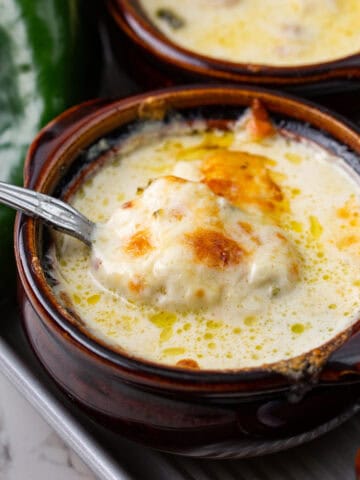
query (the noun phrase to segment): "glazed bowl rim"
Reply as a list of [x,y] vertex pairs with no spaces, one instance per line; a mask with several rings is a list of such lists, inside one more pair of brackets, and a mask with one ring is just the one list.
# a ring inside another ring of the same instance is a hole
[[[26,292],[41,311],[41,318],[52,322],[79,344],[102,359],[125,370],[170,379],[196,383],[200,381],[211,384],[218,383],[226,384],[264,381],[270,386],[274,384],[286,387],[292,383],[289,377],[272,367],[288,361],[280,361],[255,367],[221,370],[191,370],[149,361],[114,349],[90,335],[64,316],[54,293],[49,294],[51,288],[45,280],[38,255],[32,255],[33,246],[38,245],[37,230],[38,222],[18,213],[15,228],[15,250],[17,266],[22,284]],[[55,148],[54,157],[63,155],[86,131],[93,131],[107,119],[112,116],[118,117],[130,108],[137,108],[150,99],[155,102],[174,99],[185,102],[184,108],[190,106],[186,103],[196,97],[196,103],[191,103],[191,107],[204,105],[204,97],[209,96],[217,99],[211,103],[218,105],[221,98],[225,95],[238,97],[239,103],[232,99],[234,105],[246,107],[253,98],[273,100],[277,105],[290,104],[286,108],[301,107],[302,113],[285,114],[305,123],[298,115],[305,114],[314,115],[333,124],[334,129],[338,127],[343,130],[342,134],[348,133],[360,150],[360,130],[342,117],[314,104],[283,93],[252,87],[241,88],[237,86],[225,85],[210,86],[193,85],[184,87],[175,87],[159,90],[117,100],[106,101],[100,100],[91,101],[69,109],[40,131],[30,147],[25,164],[25,177],[27,184],[31,178],[31,169],[34,153],[42,139],[46,136],[50,129],[79,109],[94,105],[95,113],[86,117],[86,122],[78,122],[78,127],[68,134],[63,143]],[[346,329],[346,338],[341,336],[345,331],[340,333],[318,347],[292,359],[306,358],[308,354],[336,343],[336,338],[340,336],[337,348],[341,346],[360,329],[360,320]],[[48,158],[36,176],[35,189],[40,190],[46,176],[51,172],[51,165]],[[99,140],[104,133],[96,135]],[[343,144],[348,145],[347,141],[341,140]],[[125,125],[129,120],[118,125]],[[273,110],[273,104],[268,110]],[[225,105],[232,106],[230,102]],[[55,158],[50,159],[53,163]]]
[[360,50],[348,55],[325,61],[295,65],[280,65],[230,61],[201,54],[181,46],[174,42],[157,28],[142,9],[141,0],[107,0],[110,12],[115,21],[133,41],[149,52],[166,62],[186,70],[195,71],[206,76],[215,76],[225,79],[228,74],[230,80],[237,75],[243,75],[258,81],[263,77],[266,83],[266,77],[272,78],[277,82],[281,80],[289,82],[293,77],[295,82],[303,77],[312,76],[314,81],[322,80],[324,75],[328,74],[330,78],[337,77],[343,69],[350,69],[355,77],[360,77]]

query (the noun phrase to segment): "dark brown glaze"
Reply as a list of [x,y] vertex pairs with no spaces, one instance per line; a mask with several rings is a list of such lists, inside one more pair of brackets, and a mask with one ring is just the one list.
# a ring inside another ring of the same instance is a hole
[[203,81],[212,82],[217,81],[243,83],[286,88],[304,85],[316,85],[323,84],[322,88],[313,89],[320,93],[324,86],[341,90],[348,89],[352,81],[360,87],[360,52],[337,60],[303,66],[285,67],[268,66],[257,64],[234,63],[201,55],[181,47],[171,41],[150,22],[141,8],[139,0],[107,0],[108,10],[111,18],[109,22],[110,35],[115,55],[120,55],[122,60],[126,59],[134,75],[141,85],[145,84],[149,87],[167,86],[186,82]]
[[[30,342],[43,365],[61,388],[100,422],[133,438],[155,447],[189,455],[219,457],[233,457],[260,453],[259,444],[263,445],[261,453],[274,450],[267,442],[276,441],[276,450],[308,440],[324,431],[324,425],[352,410],[360,392],[360,322],[320,347],[293,359],[263,366],[235,371],[204,371],[194,368],[169,367],[132,357],[119,349],[113,349],[93,337],[71,312],[59,304],[46,280],[43,267],[43,228],[37,221],[18,214],[15,229],[15,250],[20,282],[20,298],[25,328]],[[25,185],[46,193],[53,193],[66,176],[69,168],[77,163],[79,155],[103,137],[143,116],[144,108],[149,119],[154,105],[154,119],[159,119],[159,104],[165,117],[167,109],[183,113],[201,106],[202,114],[209,117],[209,125],[224,125],[232,118],[230,112],[250,105],[255,98],[260,100],[275,118],[280,116],[283,123],[287,118],[299,120],[297,129],[287,135],[309,137],[331,149],[335,149],[334,140],[350,150],[344,157],[356,168],[360,167],[351,151],[360,154],[360,139],[358,131],[310,103],[301,102],[291,97],[270,92],[219,86],[178,88],[154,92],[118,101],[93,101],[67,111],[42,130],[30,148],[25,165]],[[85,168],[93,169],[97,158]],[[216,115],[207,111],[216,108]]]

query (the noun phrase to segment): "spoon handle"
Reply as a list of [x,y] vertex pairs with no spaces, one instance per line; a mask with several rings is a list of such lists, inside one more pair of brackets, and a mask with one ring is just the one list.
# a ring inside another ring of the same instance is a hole
[[57,230],[61,231],[77,238],[88,245],[91,245],[93,233],[96,225],[75,209],[69,205],[62,201],[47,195],[28,189],[0,182],[0,202],[6,205],[22,212],[32,217],[39,218]]

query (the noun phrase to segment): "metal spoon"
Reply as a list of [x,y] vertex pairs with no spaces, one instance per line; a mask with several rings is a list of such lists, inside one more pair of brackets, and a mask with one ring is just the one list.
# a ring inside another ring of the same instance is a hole
[[55,229],[68,234],[80,240],[89,246],[91,246],[96,225],[71,206],[62,201],[47,195],[28,189],[0,182],[0,202],[32,217],[38,218],[42,220],[47,224]]

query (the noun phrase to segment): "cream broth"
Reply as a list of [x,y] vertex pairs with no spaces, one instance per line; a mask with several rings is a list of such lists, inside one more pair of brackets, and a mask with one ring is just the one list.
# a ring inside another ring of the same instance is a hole
[[256,64],[291,66],[329,61],[360,52],[360,2],[356,0],[184,0],[141,0],[141,5],[154,24],[171,40],[182,47],[204,55],[229,61]]
[[153,136],[152,140],[127,152],[113,154],[111,161],[97,171],[73,196],[71,203],[92,220],[101,224],[92,252],[75,239],[60,234],[57,240],[54,271],[59,283],[54,288],[62,302],[74,309],[95,336],[135,356],[167,365],[196,366],[203,369],[232,369],[255,366],[290,358],[323,344],[357,320],[360,308],[360,208],[359,185],[344,161],[309,141],[292,139],[276,132],[256,140],[243,118],[228,131],[202,131],[201,123],[195,132],[175,132],[164,138]]

